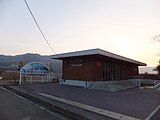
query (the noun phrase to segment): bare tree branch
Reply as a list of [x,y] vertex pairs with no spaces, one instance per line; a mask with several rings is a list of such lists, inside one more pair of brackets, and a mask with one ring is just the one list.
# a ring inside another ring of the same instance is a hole
[[160,42],[160,35],[157,35],[152,38],[153,42]]

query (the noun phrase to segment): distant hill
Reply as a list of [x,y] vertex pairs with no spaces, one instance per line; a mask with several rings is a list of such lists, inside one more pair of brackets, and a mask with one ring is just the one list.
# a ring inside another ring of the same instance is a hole
[[60,68],[61,70],[60,66],[61,68],[61,62],[56,60],[51,59],[51,56],[45,56],[45,55],[43,56],[39,54],[36,54],[29,53],[25,54],[13,56],[1,55],[0,56],[0,69],[8,68],[7,69],[14,67],[12,66],[16,67],[16,64],[17,66],[19,62],[29,63],[30,62],[41,62],[45,64],[55,71],[61,71]]
[[38,62],[46,62],[47,60],[48,58],[49,60],[49,56],[42,56],[38,54],[32,54],[28,53],[26,54],[25,54],[13,56],[0,55],[0,67],[9,67],[13,64],[17,64],[17,63],[22,61],[26,63],[35,61]]
[[[13,67],[11,66],[15,66],[19,64],[18,63],[23,61],[23,62],[27,63],[32,62],[41,62],[45,64],[50,67],[51,70],[59,73],[60,71],[61,73],[61,69],[62,63],[60,61],[51,59],[51,56],[42,55],[38,54],[26,53],[28,54],[25,54],[13,56],[0,55],[0,69],[4,68],[9,69]],[[140,73],[144,73],[147,72],[151,74],[155,74],[158,72],[154,71],[153,72],[154,67],[140,67],[139,70]]]

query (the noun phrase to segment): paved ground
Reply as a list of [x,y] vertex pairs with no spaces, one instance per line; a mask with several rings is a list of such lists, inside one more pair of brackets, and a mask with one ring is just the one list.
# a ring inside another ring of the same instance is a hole
[[59,116],[51,114],[50,113],[45,111],[21,98],[5,90],[0,87],[0,120],[61,120],[63,119]]
[[137,89],[132,89],[116,92],[107,92],[92,90],[84,90],[83,88],[70,86],[55,84],[40,84],[38,85],[25,85],[19,86],[20,88],[37,93],[42,92],[40,93],[45,93],[50,94],[55,96],[64,98],[78,102],[86,104],[115,112],[117,112],[123,114],[141,119],[145,119],[160,103],[160,91],[155,91],[151,89],[141,89],[135,88]]

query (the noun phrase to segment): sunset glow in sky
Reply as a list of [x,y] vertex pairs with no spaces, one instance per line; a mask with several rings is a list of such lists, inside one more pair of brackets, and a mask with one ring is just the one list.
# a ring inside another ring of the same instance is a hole
[[[160,57],[160,56],[156,55],[160,52],[160,43],[153,42],[151,38],[155,36],[160,33],[160,0],[27,0],[42,29],[47,37],[50,43],[54,50],[58,53],[74,51],[87,49],[98,48],[117,54],[137,60],[147,63],[148,66],[156,66]],[[45,55],[49,55],[54,54],[47,45],[39,32],[28,11],[23,0],[0,0],[0,54],[10,55],[14,55],[28,53],[36,53]]]

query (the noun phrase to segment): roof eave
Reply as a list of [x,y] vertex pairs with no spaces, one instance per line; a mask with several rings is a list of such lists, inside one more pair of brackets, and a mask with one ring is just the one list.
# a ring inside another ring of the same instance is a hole
[[77,57],[92,55],[101,55],[106,57],[110,57],[111,58],[116,59],[127,62],[138,65],[139,66],[146,66],[146,64],[135,60],[132,60],[132,59],[121,56],[107,51],[99,49],[91,49],[89,50],[79,51],[67,53],[57,54],[52,57],[52,59],[57,59],[62,60],[66,58]]

